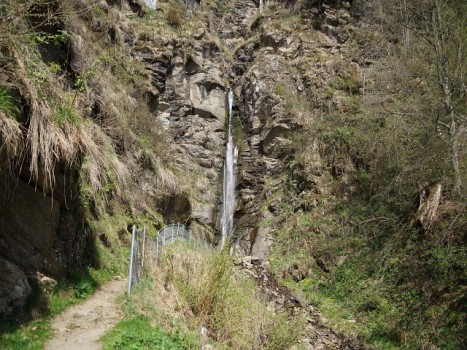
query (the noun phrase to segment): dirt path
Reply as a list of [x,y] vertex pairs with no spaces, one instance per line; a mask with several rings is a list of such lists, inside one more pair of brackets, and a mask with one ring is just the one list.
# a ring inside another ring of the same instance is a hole
[[116,304],[116,297],[125,290],[126,283],[126,279],[118,279],[110,282],[103,286],[92,296],[81,304],[70,307],[51,321],[52,328],[54,332],[53,338],[45,345],[45,350],[97,350],[102,348],[98,341],[111,327],[121,319],[121,313]]

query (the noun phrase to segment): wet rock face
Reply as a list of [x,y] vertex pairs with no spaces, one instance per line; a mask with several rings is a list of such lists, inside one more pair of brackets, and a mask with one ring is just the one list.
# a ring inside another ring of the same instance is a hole
[[[239,238],[240,252],[266,258],[274,235],[274,229],[267,221],[270,216],[277,215],[283,202],[292,202],[292,198],[270,198],[271,194],[285,186],[284,175],[288,173],[298,198],[308,197],[310,193],[327,193],[330,174],[324,169],[317,142],[312,143],[306,163],[306,167],[291,165],[294,154],[293,134],[313,123],[313,115],[321,115],[332,109],[348,112],[352,107],[351,99],[361,86],[361,69],[357,62],[351,62],[348,53],[351,49],[344,44],[349,37],[347,29],[351,20],[348,3],[341,5],[337,2],[324,5],[313,4],[307,9],[308,24],[296,18],[300,23],[290,25],[279,10],[266,13],[257,18],[258,4],[251,0],[237,0],[229,3],[227,10],[214,21],[214,28],[228,46],[235,47],[235,59],[230,69],[230,78],[234,81],[237,113],[246,141],[240,146],[239,167],[237,179],[238,206],[235,219],[236,234]],[[341,81],[349,82],[353,89],[339,87]],[[314,21],[323,23],[321,28],[316,28]],[[332,97],[326,95],[334,89]],[[347,178],[352,171],[346,170]]]

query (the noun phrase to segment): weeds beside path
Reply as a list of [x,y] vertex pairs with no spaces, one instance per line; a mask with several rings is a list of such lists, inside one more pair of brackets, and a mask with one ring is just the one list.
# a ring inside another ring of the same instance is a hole
[[110,282],[102,286],[92,297],[80,304],[71,307],[67,309],[62,313],[51,320],[51,326],[54,333],[53,337],[46,343],[45,350],[57,350],[55,349],[67,350],[76,349],[97,350],[101,348],[99,340],[109,329],[121,319],[122,315],[116,302],[117,297],[125,290],[126,280],[122,278]]

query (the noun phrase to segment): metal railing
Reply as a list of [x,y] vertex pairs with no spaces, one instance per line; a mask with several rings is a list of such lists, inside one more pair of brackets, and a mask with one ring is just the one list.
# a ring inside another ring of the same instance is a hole
[[[130,295],[133,287],[141,280],[145,257],[146,227],[144,226],[142,230],[138,230],[135,225],[132,228],[132,238],[129,267],[128,290],[128,295]],[[163,247],[176,241],[181,239],[190,241],[191,237],[189,230],[182,224],[171,224],[158,231],[158,236],[152,239],[151,240],[153,244],[155,256],[157,261],[162,251]]]
[[158,236],[155,241],[156,256],[159,256],[163,246],[172,243],[176,240],[182,239],[189,240],[191,237],[189,232],[186,227],[182,224],[172,224],[165,227],[158,231]]

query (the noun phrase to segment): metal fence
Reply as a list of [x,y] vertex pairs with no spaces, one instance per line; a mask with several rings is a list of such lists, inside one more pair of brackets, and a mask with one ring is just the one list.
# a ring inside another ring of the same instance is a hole
[[[141,280],[144,264],[146,240],[146,226],[138,230],[134,224],[132,231],[132,240],[130,256],[128,286],[128,294],[130,294],[133,287]],[[187,228],[182,224],[171,224],[158,231],[158,236],[150,240],[152,244],[154,251],[157,260],[162,252],[163,247],[176,241],[181,239],[186,240],[191,240],[191,235]]]
[[142,269],[144,266],[145,243],[146,237],[146,230],[145,225],[142,230],[138,230],[135,225],[132,228],[132,239],[130,257],[129,267],[128,290],[128,294],[130,294],[133,286],[139,282],[141,278]]
[[163,246],[173,243],[176,240],[182,239],[189,240],[191,237],[189,232],[186,227],[182,224],[172,224],[165,227],[158,231],[158,236],[155,241],[156,256],[159,256]]

